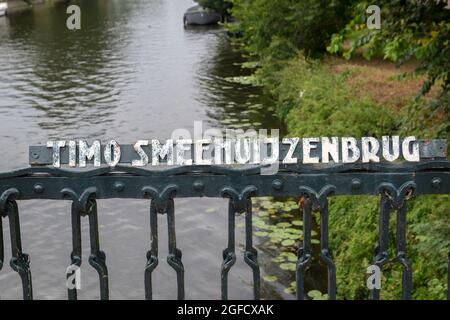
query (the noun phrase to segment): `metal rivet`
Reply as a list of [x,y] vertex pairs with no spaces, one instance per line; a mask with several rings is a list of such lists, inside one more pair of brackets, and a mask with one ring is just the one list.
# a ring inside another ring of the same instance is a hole
[[277,190],[281,190],[283,187],[283,182],[280,180],[277,179],[273,181],[272,184],[273,189]]
[[199,181],[195,181],[197,182],[194,182],[193,186],[194,190],[199,191],[200,191],[204,190],[205,186],[203,182]]
[[43,193],[45,189],[43,185],[39,183],[38,183],[34,185],[34,192],[38,194],[42,194]]
[[125,186],[122,182],[115,182],[114,185],[114,190],[118,192],[120,192],[124,190]]
[[33,153],[32,156],[34,159],[38,159],[39,158],[39,154],[37,153]]
[[360,179],[353,179],[352,182],[352,188],[353,190],[357,190],[361,189],[362,183]]
[[431,180],[431,184],[433,188],[438,189],[442,186],[441,185],[442,180],[439,178],[434,178]]

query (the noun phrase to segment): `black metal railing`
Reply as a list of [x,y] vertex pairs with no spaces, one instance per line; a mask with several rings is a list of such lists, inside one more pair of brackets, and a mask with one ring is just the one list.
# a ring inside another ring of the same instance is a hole
[[[108,272],[105,260],[105,254],[100,248],[97,209],[97,200],[116,198],[150,199],[150,232],[151,246],[147,254],[147,262],[143,276],[145,283],[145,298],[152,299],[152,274],[158,264],[158,239],[157,214],[165,214],[167,218],[169,246],[168,263],[175,271],[177,278],[178,299],[185,299],[182,254],[176,243],[174,198],[206,197],[229,198],[228,219],[228,245],[223,251],[223,261],[221,269],[221,285],[222,299],[228,299],[228,273],[236,261],[235,218],[237,213],[245,215],[245,245],[244,260],[253,272],[254,299],[260,299],[260,271],[256,249],[253,244],[252,209],[251,198],[263,196],[285,197],[304,196],[303,210],[304,238],[298,251],[296,274],[298,299],[304,299],[305,272],[311,263],[313,251],[311,243],[312,212],[320,212],[320,259],[326,264],[328,271],[328,299],[336,299],[336,270],[331,249],[332,245],[328,238],[328,198],[332,196],[353,195],[380,195],[379,238],[372,262],[381,268],[389,261],[388,248],[389,220],[392,210],[396,212],[396,253],[395,262],[403,267],[402,290],[404,299],[410,299],[412,290],[412,268],[406,252],[407,202],[409,198],[426,194],[450,194],[450,161],[446,159],[438,160],[431,159],[417,163],[320,165],[307,166],[295,165],[281,165],[278,173],[271,175],[260,175],[260,167],[235,168],[216,166],[193,166],[151,170],[122,166],[113,168],[103,167],[85,171],[66,170],[47,167],[32,167],[0,175],[0,211],[2,218],[8,218],[10,227],[12,255],[10,265],[19,275],[22,281],[23,299],[32,299],[33,295],[30,265],[30,258],[22,249],[18,206],[17,201],[33,199],[71,200],[72,238],[71,264],[77,266],[82,264],[81,229],[81,218],[87,217],[89,224],[90,252],[89,263],[99,273],[100,299],[109,299]],[[0,270],[4,262],[3,233],[0,218]],[[68,289],[68,299],[77,299],[77,289]],[[373,299],[380,299],[379,289],[372,292]]]

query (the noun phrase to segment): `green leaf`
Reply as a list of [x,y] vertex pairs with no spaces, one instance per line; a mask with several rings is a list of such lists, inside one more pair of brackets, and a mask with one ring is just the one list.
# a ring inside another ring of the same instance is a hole
[[278,223],[275,225],[281,228],[287,228],[291,226],[293,224],[286,222],[282,222]]
[[262,278],[267,282],[274,282],[278,280],[277,276],[269,275],[267,275]]
[[295,244],[295,241],[291,239],[287,239],[289,240],[283,240],[281,244],[284,246],[291,246]]
[[296,269],[296,265],[295,263],[287,262],[285,263],[280,264],[280,268],[283,270],[290,271],[295,271]]

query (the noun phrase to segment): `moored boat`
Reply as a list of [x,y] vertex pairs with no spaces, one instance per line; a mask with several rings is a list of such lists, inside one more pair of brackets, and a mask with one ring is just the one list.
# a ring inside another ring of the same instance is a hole
[[222,15],[209,9],[204,8],[200,5],[196,5],[196,6],[189,8],[184,15],[183,20],[185,26],[190,25],[203,25],[216,24],[222,20]]
[[7,7],[8,9],[7,2],[0,2],[0,16],[4,16],[6,13]]

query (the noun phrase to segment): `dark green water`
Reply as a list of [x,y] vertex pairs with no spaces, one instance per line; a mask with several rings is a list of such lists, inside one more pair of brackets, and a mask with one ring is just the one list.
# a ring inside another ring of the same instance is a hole
[[[41,144],[52,138],[118,139],[119,143],[131,143],[139,139],[168,138],[174,129],[185,128],[191,131],[195,121],[203,120],[205,127],[262,128],[280,128],[280,123],[270,110],[270,103],[257,88],[229,82],[227,78],[242,75],[240,55],[233,51],[222,28],[182,28],[182,14],[193,3],[189,0],[128,0],[78,1],[82,11],[82,29],[75,32],[66,29],[66,4],[43,6],[23,13],[0,18],[0,138],[2,153],[0,168],[4,171],[26,166],[28,145]],[[227,204],[225,200],[208,199],[176,200],[177,235],[186,271],[186,298],[220,299],[220,266],[226,241]],[[99,202],[100,233],[102,249],[106,252],[110,278],[111,298],[143,299],[143,272],[145,264],[145,254],[149,247],[149,206],[147,201],[125,201],[109,200]],[[66,298],[65,273],[71,249],[70,216],[70,202],[19,202],[24,251],[30,254],[35,297],[39,299]],[[155,298],[176,298],[175,273],[165,262],[167,237],[165,220],[161,217],[160,256],[162,261],[155,272],[154,289]],[[230,298],[250,299],[252,295],[250,270],[244,265],[242,257],[231,271]],[[21,297],[19,277],[6,266],[0,273],[0,299],[8,299]],[[82,269],[82,283],[81,298],[98,298],[97,274],[85,263]],[[263,298],[290,298],[282,292],[283,286],[274,283],[263,285]],[[243,232],[240,228],[238,244],[241,251]],[[88,239],[84,239],[84,252],[89,253]],[[270,271],[263,263],[262,274]],[[269,259],[262,253],[262,261]]]

